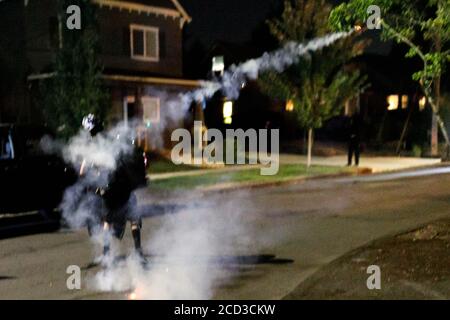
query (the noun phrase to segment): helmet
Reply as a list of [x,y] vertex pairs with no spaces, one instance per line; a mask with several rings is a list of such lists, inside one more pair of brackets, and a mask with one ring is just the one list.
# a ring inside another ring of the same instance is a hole
[[90,115],[85,116],[82,121],[82,125],[85,130],[90,132],[92,136],[94,136],[103,130],[103,126],[100,120],[93,114],[88,114]]

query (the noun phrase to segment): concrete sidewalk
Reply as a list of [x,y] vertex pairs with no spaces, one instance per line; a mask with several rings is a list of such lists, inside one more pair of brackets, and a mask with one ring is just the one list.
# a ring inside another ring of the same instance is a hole
[[[359,166],[363,168],[368,168],[374,173],[402,170],[436,165],[442,163],[441,159],[420,158],[404,157],[361,157]],[[324,157],[313,157],[312,161],[313,165],[332,166],[345,166],[347,163],[347,156],[343,155],[338,156]],[[307,160],[306,156],[300,155],[280,154],[280,164],[306,164]]]
[[[360,161],[360,167],[369,169],[373,173],[387,172],[392,171],[410,169],[436,165],[442,163],[441,159],[414,158],[410,157],[362,157]],[[236,166],[231,166],[213,169],[204,169],[175,172],[152,174],[148,175],[148,178],[153,181],[173,178],[177,177],[194,176],[202,175],[210,173],[225,173],[260,168],[262,165],[234,165]],[[312,165],[345,167],[347,163],[347,157],[343,155],[338,156],[324,157],[313,157]],[[302,155],[288,154],[280,154],[279,159],[280,165],[289,164],[306,164],[307,160],[306,156]]]

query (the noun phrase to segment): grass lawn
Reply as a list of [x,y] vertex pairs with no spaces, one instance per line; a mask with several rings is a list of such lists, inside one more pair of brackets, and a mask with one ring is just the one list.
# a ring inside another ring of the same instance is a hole
[[171,161],[170,160],[161,158],[161,159],[154,160],[150,160],[148,172],[150,174],[167,173],[172,172],[176,172],[192,170],[198,170],[199,168],[200,167],[185,165],[176,165]]
[[262,176],[259,169],[253,169],[237,171],[215,173],[213,172],[200,175],[180,177],[176,177],[150,182],[150,188],[157,190],[165,190],[188,189],[209,186],[221,183],[257,182],[275,182],[287,180],[302,176],[310,176],[332,174],[343,172],[348,169],[340,167],[312,166],[308,171],[305,165],[299,165],[294,164],[290,165],[284,165],[280,166],[278,174],[273,176]]

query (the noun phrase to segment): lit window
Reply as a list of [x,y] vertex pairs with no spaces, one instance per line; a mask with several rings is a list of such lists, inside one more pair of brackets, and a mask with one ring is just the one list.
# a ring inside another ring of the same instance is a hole
[[402,95],[401,101],[401,105],[402,109],[407,109],[408,105],[409,99],[407,95]]
[[212,58],[212,71],[215,72],[219,73],[222,75],[223,75],[225,67],[224,58],[223,56],[217,56]]
[[288,100],[286,103],[285,109],[287,112],[291,112],[294,111],[294,102],[292,100]]
[[427,100],[425,96],[423,97],[419,100],[419,107],[420,111],[424,110],[426,106]]
[[130,25],[130,33],[131,57],[136,60],[155,61],[155,62],[159,61],[159,29],[152,27],[136,25]]
[[391,95],[387,97],[388,109],[388,110],[392,111],[393,110],[397,110],[399,106],[399,99],[398,95]]
[[224,123],[226,124],[230,124],[232,123],[233,109],[233,102],[231,101],[225,101],[223,105],[223,111]]
[[143,108],[143,118],[144,124],[148,127],[150,127],[152,123],[158,123],[160,120],[160,102],[159,98],[153,97],[142,97],[141,100]]

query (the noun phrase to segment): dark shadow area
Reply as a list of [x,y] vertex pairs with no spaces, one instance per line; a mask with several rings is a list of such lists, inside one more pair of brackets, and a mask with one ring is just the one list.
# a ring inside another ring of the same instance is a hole
[[294,260],[290,259],[277,258],[276,255],[272,255],[268,254],[264,255],[259,255],[237,256],[226,256],[213,258],[210,260],[214,263],[225,265],[229,264],[248,265],[271,264],[289,264],[294,262]]
[[12,280],[17,279],[16,277],[8,276],[0,276],[0,281],[7,280]]
[[83,267],[81,267],[81,270],[84,271],[96,268],[96,267],[100,266],[100,264],[95,262],[92,262]]
[[17,237],[35,234],[44,233],[48,233],[57,231],[60,227],[60,222],[56,214],[49,217],[44,217],[40,214],[31,214],[33,215],[19,216],[21,215],[15,216],[13,215],[9,217],[0,218],[0,239],[12,238]]

